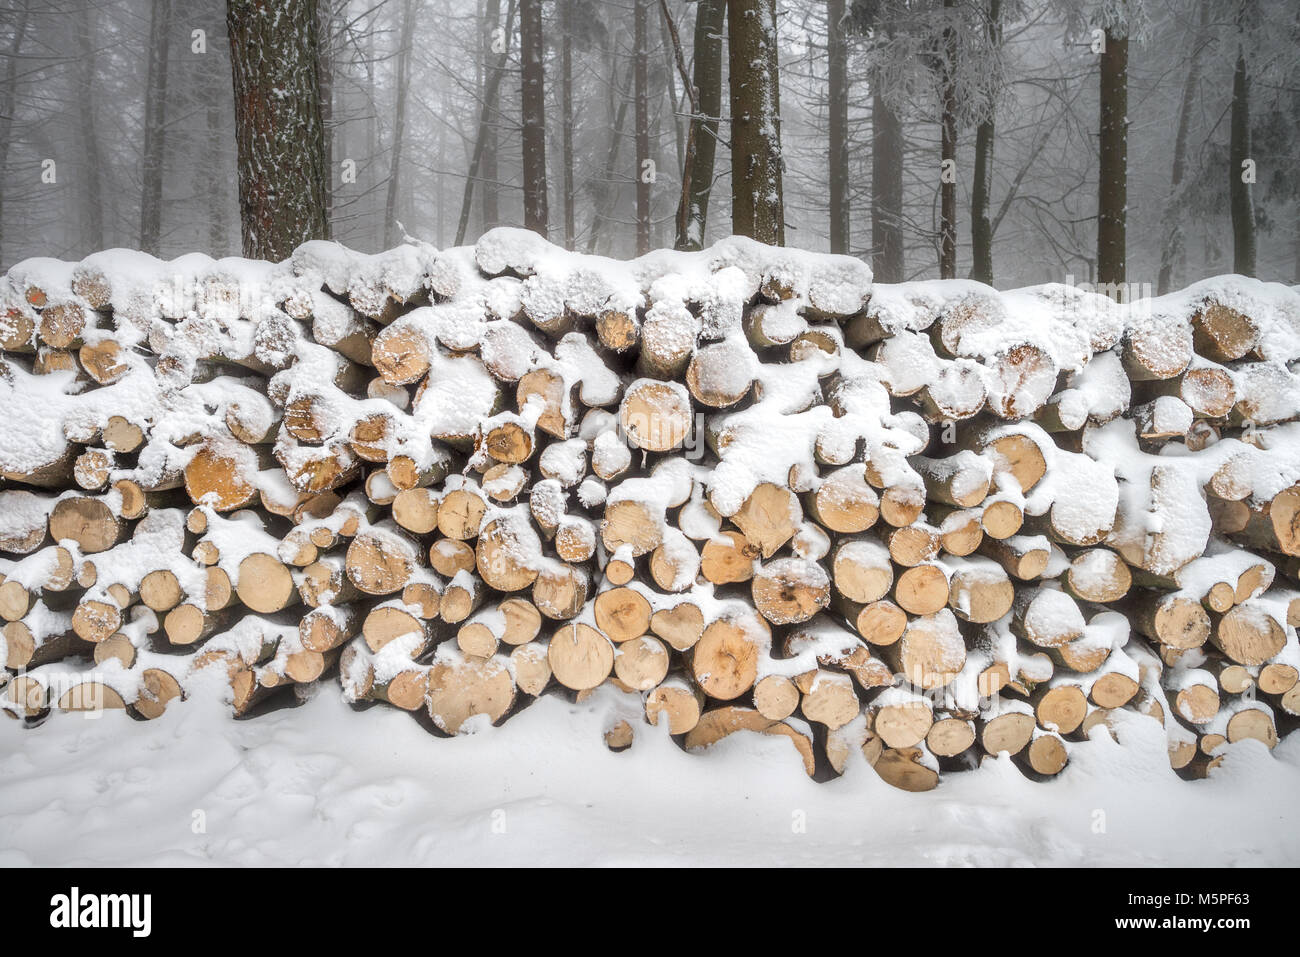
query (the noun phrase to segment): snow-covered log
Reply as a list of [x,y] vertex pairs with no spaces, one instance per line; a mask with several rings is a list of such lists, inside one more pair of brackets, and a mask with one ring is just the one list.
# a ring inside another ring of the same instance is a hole
[[1056,284],[1002,293],[969,280],[874,285],[861,262],[729,239],[701,252],[657,252],[627,264],[557,249],[535,234],[502,227],[470,247],[438,251],[416,241],[374,256],[309,242],[281,264],[189,256],[170,264],[126,251],[16,264],[0,287],[0,478],[0,592],[7,710],[17,714],[123,707],[146,719],[176,705],[204,669],[219,668],[237,715],[256,714],[336,674],[347,698],[421,712],[451,735],[508,718],[520,695],[641,696],[610,711],[607,744],[635,748],[642,717],[703,752],[737,732],[787,737],[805,769],[843,771],[860,758],[893,786],[922,791],[982,756],[1007,752],[1031,778],[1058,775],[1099,726],[1124,741],[1121,711],[1159,722],[1179,773],[1206,774],[1237,740],[1273,745],[1300,708],[1300,379],[1300,293],[1242,277],[1221,277],[1157,299],[1121,303]]

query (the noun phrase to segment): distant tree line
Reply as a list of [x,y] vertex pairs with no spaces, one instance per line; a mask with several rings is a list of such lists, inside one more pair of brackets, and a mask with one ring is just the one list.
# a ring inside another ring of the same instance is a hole
[[278,260],[307,238],[336,238],[362,248],[389,247],[409,232],[443,245],[464,242],[496,224],[519,223],[571,248],[625,255],[668,245],[691,250],[727,232],[867,258],[881,282],[931,275],[1020,283],[1068,276],[1103,284],[1151,281],[1162,290],[1214,270],[1300,280],[1300,183],[1292,161],[1300,136],[1300,8],[1280,0],[450,0],[227,0],[224,11],[200,0],[15,0],[0,17],[0,260],[41,253],[75,256],[106,245],[132,245],[166,256],[190,248],[229,252]]

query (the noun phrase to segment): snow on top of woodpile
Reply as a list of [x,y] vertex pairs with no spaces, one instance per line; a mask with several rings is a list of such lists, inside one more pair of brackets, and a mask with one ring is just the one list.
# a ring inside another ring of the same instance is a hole
[[[1064,370],[1081,367],[1089,354],[1111,348],[1125,333],[1143,332],[1172,317],[1185,324],[1210,301],[1247,315],[1258,328],[1257,346],[1264,358],[1288,361],[1300,355],[1300,297],[1292,287],[1236,276],[1213,277],[1169,295],[1120,303],[1086,288],[1058,283],[1000,292],[972,280],[935,280],[873,285],[870,268],[857,258],[773,247],[733,235],[698,253],[658,250],[630,262],[566,251],[529,230],[498,226],[470,247],[441,250],[414,241],[377,254],[361,254],[332,241],[307,241],[281,264],[189,254],[167,261],[128,249],[105,250],[75,263],[39,256],[10,267],[7,293],[40,295],[41,303],[74,300],[102,287],[98,307],[112,306],[115,313],[131,313],[142,288],[152,291],[154,314],[175,320],[220,309],[223,294],[238,284],[244,296],[283,302],[296,288],[323,287],[362,310],[378,311],[380,294],[406,304],[431,291],[437,299],[460,300],[481,289],[511,289],[541,315],[565,308],[584,316],[605,309],[668,308],[671,302],[688,302],[698,312],[713,299],[742,304],[761,294],[778,302],[794,297],[804,312],[843,319],[867,310],[889,334],[928,330],[956,316],[962,320],[954,340],[957,356],[985,357],[1023,341],[1048,349]],[[725,327],[710,329],[710,338],[723,338]]]
[[[909,462],[930,441],[929,426],[989,412],[1035,442],[1048,462],[1047,477],[1033,489],[1018,488],[1003,469],[963,472],[957,484],[987,481],[1073,544],[1107,542],[1171,575],[1206,545],[1210,518],[1199,489],[1226,469],[1256,505],[1300,481],[1295,445],[1300,393],[1288,364],[1300,357],[1300,294],[1288,286],[1234,276],[1211,278],[1167,296],[1119,302],[1090,289],[1058,282],[1002,292],[969,280],[873,284],[870,267],[855,258],[772,247],[734,236],[698,252],[656,251],[628,262],[564,250],[528,230],[500,227],[471,246],[440,250],[416,241],[377,254],[361,254],[332,241],[305,242],[282,264],[189,254],[168,262],[131,250],[107,250],[75,263],[36,257],[14,265],[0,290],[6,350],[39,355],[43,349],[117,350],[97,384],[68,369],[4,364],[0,402],[38,408],[41,415],[12,415],[0,436],[0,469],[19,474],[53,468],[77,437],[101,435],[121,418],[149,433],[132,466],[113,473],[155,488],[201,454],[245,456],[261,474],[256,487],[277,502],[360,468],[353,429],[376,421],[380,461],[403,455],[418,472],[448,467],[450,449],[471,446],[486,422],[590,442],[591,465],[620,474],[638,454],[603,435],[629,414],[628,401],[641,383],[661,383],[683,414],[678,442],[717,457],[701,481],[713,510],[731,517],[761,483],[785,484],[865,456],[882,488],[913,488],[923,503],[926,483]],[[1251,441],[1226,437],[1195,449],[1176,443],[1143,452],[1149,434],[1192,427],[1188,390],[1162,392],[1142,417],[1121,420],[1133,382],[1187,382],[1197,376],[1199,396],[1220,386],[1231,393],[1218,416],[1270,428]],[[561,446],[548,449],[545,467],[586,506],[628,498],[628,481],[607,489]],[[1089,428],[1079,451],[1060,449],[1045,430]],[[636,343],[636,377],[619,377],[609,358]],[[266,443],[280,467],[251,455],[249,443]],[[373,365],[387,389],[367,387]]]

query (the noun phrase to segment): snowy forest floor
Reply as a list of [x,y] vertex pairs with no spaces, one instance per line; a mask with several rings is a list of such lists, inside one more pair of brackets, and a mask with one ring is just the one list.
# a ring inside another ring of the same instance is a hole
[[1074,747],[1070,766],[1050,784],[1030,783],[1008,760],[990,761],[974,772],[946,775],[937,791],[910,795],[882,783],[864,762],[854,762],[846,776],[822,785],[808,780],[789,741],[736,734],[702,755],[687,754],[645,725],[631,750],[612,754],[603,746],[601,700],[575,705],[547,696],[500,727],[453,739],[435,739],[405,713],[379,708],[355,714],[334,689],[325,689],[308,703],[235,722],[212,695],[201,694],[150,722],[135,722],[118,712],[96,719],[57,713],[36,730],[0,721],[0,865],[676,865],[1300,865],[1300,734],[1285,738],[1271,755],[1254,740],[1236,745],[1210,781],[1182,782],[1166,767],[1164,735],[1153,721],[1129,715],[1120,747],[1105,736]]

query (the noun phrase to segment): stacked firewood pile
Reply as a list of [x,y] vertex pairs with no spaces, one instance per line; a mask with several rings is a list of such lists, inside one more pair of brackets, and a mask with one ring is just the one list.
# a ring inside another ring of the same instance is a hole
[[605,739],[612,749],[632,745],[647,721],[695,752],[739,731],[784,736],[819,778],[864,757],[887,782],[913,790],[1005,751],[1031,776],[1054,776],[1102,725],[1122,743],[1129,711],[1163,726],[1173,768],[1204,775],[1233,743],[1252,737],[1271,748],[1299,712],[1300,532],[1300,294],[1287,287],[1229,276],[1132,304],[1059,283],[1003,293],[970,281],[875,284],[862,262],[728,239],[701,253],[658,252],[629,263],[568,253],[523,230],[496,229],[472,246],[439,251],[415,242],[373,257],[314,241],[280,264],[189,256],[169,263],[119,249],[70,263],[38,258],[14,266],[0,288],[0,476],[0,607],[5,711],[35,721],[51,710],[123,709],[153,719],[202,680],[227,680],[235,714],[246,715],[338,676],[346,698],[414,711],[450,735],[502,720],[539,694],[618,695]]

